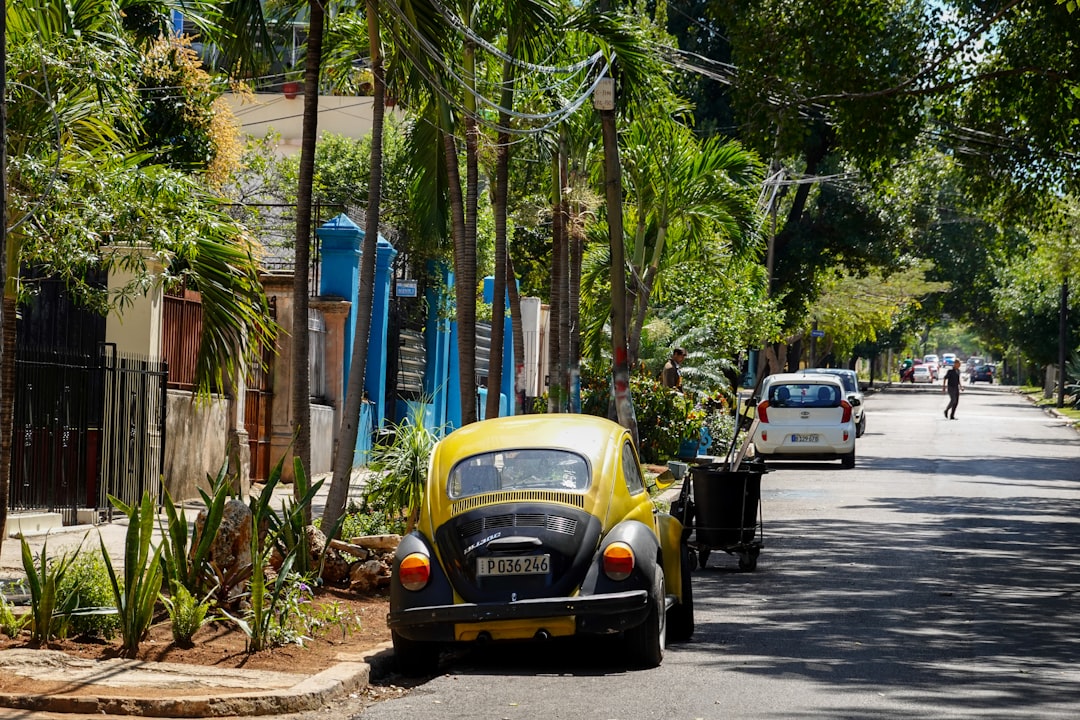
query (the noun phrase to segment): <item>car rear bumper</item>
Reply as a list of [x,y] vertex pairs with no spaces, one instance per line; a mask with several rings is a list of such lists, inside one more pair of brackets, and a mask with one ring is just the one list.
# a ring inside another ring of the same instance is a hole
[[416,640],[453,640],[453,625],[508,621],[537,622],[538,629],[544,620],[571,617],[575,618],[577,632],[600,634],[620,631],[640,624],[647,616],[649,604],[648,590],[641,589],[621,592],[582,596],[527,599],[514,602],[492,603],[462,603],[447,605],[414,607],[390,612],[387,616],[388,627],[406,637]]

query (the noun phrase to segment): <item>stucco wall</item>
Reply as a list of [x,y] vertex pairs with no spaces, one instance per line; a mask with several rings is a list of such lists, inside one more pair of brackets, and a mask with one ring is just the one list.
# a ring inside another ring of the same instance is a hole
[[166,443],[164,477],[165,487],[175,501],[199,498],[198,486],[208,489],[206,474],[216,475],[225,459],[228,434],[227,412],[228,404],[224,398],[216,398],[207,403],[193,404],[190,393],[169,389],[167,398]]

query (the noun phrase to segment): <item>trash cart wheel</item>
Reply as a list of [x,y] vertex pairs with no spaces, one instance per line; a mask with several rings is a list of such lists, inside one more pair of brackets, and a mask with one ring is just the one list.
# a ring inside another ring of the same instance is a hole
[[700,547],[698,553],[698,567],[705,568],[709,558],[711,552],[711,548],[707,547]]
[[752,547],[740,554],[738,564],[741,571],[750,572],[756,570],[758,556],[760,552],[760,549],[756,547]]

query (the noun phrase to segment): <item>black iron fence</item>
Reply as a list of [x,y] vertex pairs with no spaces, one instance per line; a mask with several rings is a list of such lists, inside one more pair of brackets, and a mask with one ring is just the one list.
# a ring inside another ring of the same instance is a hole
[[113,346],[105,344],[94,355],[21,347],[16,352],[15,439],[13,444],[9,507],[14,510],[44,510],[63,513],[65,525],[77,522],[79,510],[109,510],[109,494],[129,503],[137,502],[145,491],[160,502],[165,438],[167,365],[163,363],[118,354]]

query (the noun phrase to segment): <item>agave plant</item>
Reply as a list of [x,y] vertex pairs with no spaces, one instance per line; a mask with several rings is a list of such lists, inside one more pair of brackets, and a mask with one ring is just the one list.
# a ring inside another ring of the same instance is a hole
[[162,544],[152,549],[151,542],[154,526],[154,507],[148,493],[144,493],[140,504],[128,505],[116,497],[110,496],[111,503],[128,516],[128,529],[125,537],[123,577],[119,578],[114,568],[103,537],[99,538],[117,610],[119,614],[124,653],[130,657],[136,655],[140,643],[150,628],[156,603],[160,595],[164,574],[161,562]]

